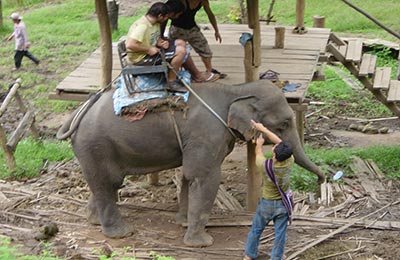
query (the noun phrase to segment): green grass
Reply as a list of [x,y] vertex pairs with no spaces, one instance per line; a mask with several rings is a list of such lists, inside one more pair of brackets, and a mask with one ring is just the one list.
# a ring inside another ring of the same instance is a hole
[[[400,180],[400,165],[398,159],[400,156],[400,146],[374,146],[362,149],[348,148],[336,148],[328,150],[326,149],[314,149],[307,146],[306,149],[306,153],[314,163],[315,163],[323,169],[326,175],[332,177],[329,173],[329,170],[334,170],[335,172],[339,170],[343,171],[345,175],[350,176],[355,174],[350,167],[352,160],[352,156],[356,156],[362,159],[372,159],[383,173],[385,173],[387,177],[396,180]],[[317,190],[315,185],[318,177],[297,165],[293,167],[291,183],[294,190],[313,191]]]
[[2,152],[0,154],[0,179],[5,179],[9,178],[16,179],[37,177],[41,168],[46,160],[50,163],[66,160],[70,160],[74,157],[70,143],[71,142],[63,141],[52,141],[54,140],[37,141],[31,138],[27,138],[22,140],[21,140],[17,147],[16,151],[14,155],[17,168],[14,172],[10,172],[8,168]]

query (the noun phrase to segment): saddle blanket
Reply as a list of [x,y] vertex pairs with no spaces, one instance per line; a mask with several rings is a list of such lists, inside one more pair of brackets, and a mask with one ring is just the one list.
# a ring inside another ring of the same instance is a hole
[[[116,115],[120,115],[123,108],[139,103],[145,100],[148,100],[158,98],[164,99],[171,95],[176,96],[181,96],[186,104],[189,97],[189,92],[170,92],[166,91],[163,87],[166,82],[156,77],[143,75],[136,78],[136,86],[137,93],[130,94],[127,89],[124,82],[123,78],[120,76],[116,81],[116,89],[113,96],[114,111]],[[186,83],[190,86],[190,78],[191,76],[189,72],[180,70],[177,75]]]

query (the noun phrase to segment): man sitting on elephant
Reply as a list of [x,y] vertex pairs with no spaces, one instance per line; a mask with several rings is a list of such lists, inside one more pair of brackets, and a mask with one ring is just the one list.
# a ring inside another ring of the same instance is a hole
[[146,14],[133,23],[130,28],[127,36],[126,47],[129,51],[128,56],[130,62],[136,65],[146,65],[144,66],[158,65],[162,63],[161,49],[165,50],[165,60],[171,64],[173,69],[169,71],[168,76],[169,87],[175,90],[181,90],[182,88],[181,82],[177,78],[176,73],[180,68],[183,65],[192,75],[201,73],[195,66],[189,55],[189,53],[186,49],[186,45],[185,41],[179,39],[173,40],[164,40],[161,36],[160,24],[165,23],[171,14],[170,9],[165,3],[157,2],[152,5]]

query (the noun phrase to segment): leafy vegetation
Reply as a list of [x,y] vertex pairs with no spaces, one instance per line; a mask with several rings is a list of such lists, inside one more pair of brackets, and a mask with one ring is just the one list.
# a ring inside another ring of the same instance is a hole
[[64,160],[70,160],[74,157],[70,143],[66,141],[57,141],[51,140],[37,141],[31,138],[27,138],[20,141],[14,154],[16,163],[18,168],[15,172],[10,172],[5,161],[3,152],[0,153],[0,179],[11,178],[16,178],[16,179],[36,177],[39,173],[40,169],[44,166],[45,163],[52,163]]
[[[331,177],[332,171],[336,171],[340,170],[344,172],[345,175],[350,176],[354,174],[349,166],[353,160],[353,156],[356,156],[362,159],[372,159],[378,166],[381,171],[385,173],[388,178],[400,180],[400,165],[398,161],[398,157],[400,153],[400,146],[374,146],[362,149],[348,148],[336,148],[328,150],[324,149],[315,149],[310,147],[306,147],[306,152],[310,159],[322,168],[327,175],[328,179]],[[291,183],[293,184],[294,190],[313,191],[317,190],[315,184],[317,180],[315,175],[296,165],[293,167]]]

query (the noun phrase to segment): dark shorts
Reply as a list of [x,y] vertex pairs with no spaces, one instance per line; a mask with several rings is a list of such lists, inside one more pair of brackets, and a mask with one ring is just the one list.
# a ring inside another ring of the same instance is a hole
[[169,30],[169,37],[173,39],[181,39],[187,41],[193,48],[199,56],[203,57],[208,58],[212,57],[213,54],[210,48],[207,40],[203,34],[198,26],[196,26],[190,29],[185,29],[174,26],[171,26]]
[[[163,58],[162,60],[162,55],[163,54],[159,53],[155,55],[147,55],[140,61],[134,64],[135,65],[150,66],[154,65],[158,65],[162,64]],[[173,40],[169,40],[169,46],[167,49],[163,49],[165,56],[165,60],[168,62],[170,62],[175,55],[175,41]]]

